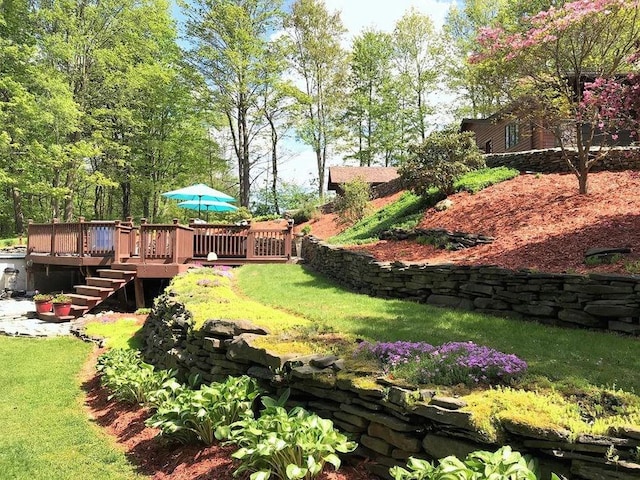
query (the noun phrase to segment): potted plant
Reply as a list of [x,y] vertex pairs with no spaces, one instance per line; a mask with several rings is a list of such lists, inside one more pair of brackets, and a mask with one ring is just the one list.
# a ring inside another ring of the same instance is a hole
[[68,316],[70,314],[71,306],[71,298],[67,295],[62,293],[57,295],[52,299],[54,314],[58,317]]
[[52,303],[53,295],[49,294],[43,294],[37,293],[39,294],[34,295],[33,299],[35,304],[37,313],[47,313],[51,311],[52,307]]

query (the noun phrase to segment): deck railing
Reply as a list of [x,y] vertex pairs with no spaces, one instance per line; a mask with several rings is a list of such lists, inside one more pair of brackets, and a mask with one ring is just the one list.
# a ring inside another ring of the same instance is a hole
[[193,242],[194,232],[192,228],[178,224],[178,220],[174,219],[172,224],[148,224],[143,218],[140,228],[140,256],[143,263],[150,261],[164,260],[173,263],[184,263],[193,256]]
[[51,223],[41,224],[35,224],[30,219],[28,229],[28,254],[38,254],[56,256],[95,256],[104,257],[111,256],[118,260],[122,258],[131,256],[131,243],[130,238],[134,228],[131,222],[111,221],[86,221],[81,216],[78,222],[61,223],[55,218]]
[[256,259],[290,258],[292,251],[292,227],[288,226],[281,229],[253,229],[249,226],[243,226],[212,224],[203,224],[191,223],[190,227],[194,229],[194,243],[193,258],[206,258],[211,253],[215,253],[218,258],[245,258],[249,260]]
[[139,227],[134,226],[129,218],[127,222],[115,221],[85,221],[82,217],[79,222],[61,223],[55,218],[52,223],[40,224],[29,222],[28,239],[28,254],[47,256],[100,257],[111,257],[117,262],[133,257],[138,257],[142,263],[185,263],[192,259],[205,259],[213,252],[220,259],[268,260],[290,258],[292,251],[292,227],[268,229],[253,229],[248,226],[243,226],[212,224],[192,224],[188,226],[180,225],[175,218],[171,224],[149,224],[143,218]]

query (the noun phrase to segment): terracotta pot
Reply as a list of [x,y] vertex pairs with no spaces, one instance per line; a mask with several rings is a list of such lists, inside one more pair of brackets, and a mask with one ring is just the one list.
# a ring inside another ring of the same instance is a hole
[[43,300],[41,301],[33,301],[35,302],[36,310],[37,313],[49,313],[52,309],[53,304],[51,300]]
[[70,302],[68,303],[57,303],[53,304],[53,309],[55,316],[59,317],[68,316],[70,313],[71,308],[71,304]]

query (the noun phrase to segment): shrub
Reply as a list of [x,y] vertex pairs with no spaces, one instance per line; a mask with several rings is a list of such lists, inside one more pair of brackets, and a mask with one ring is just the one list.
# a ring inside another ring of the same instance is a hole
[[[195,440],[211,446],[216,440],[216,429],[243,420],[253,421],[253,402],[260,392],[255,380],[245,376],[240,377],[230,377],[223,383],[214,383],[210,385],[202,385],[199,390],[181,389],[175,397],[168,397],[159,406],[154,415],[147,420],[147,425],[160,429],[160,435],[175,439],[183,443],[187,443]],[[225,439],[219,435],[217,439]]]
[[334,212],[336,213],[338,223],[344,225],[350,225],[364,218],[367,213],[371,196],[371,192],[370,185],[362,178],[355,178],[352,181],[342,184],[343,194],[338,196],[334,203]]
[[399,174],[412,191],[420,195],[428,194],[430,189],[435,187],[446,196],[455,192],[454,185],[456,180],[469,171],[484,167],[484,160],[475,142],[473,132],[460,133],[451,131],[433,132],[422,144],[410,148],[410,157],[399,167]]
[[310,200],[305,202],[297,209],[291,213],[291,217],[296,225],[298,225],[310,221],[310,220],[319,216],[319,211],[317,206],[315,200]]
[[175,376],[175,371],[155,370],[153,366],[142,361],[139,352],[134,350],[112,349],[98,357],[97,369],[101,376],[101,384],[112,392],[109,398],[115,398],[126,402],[137,403],[148,403],[150,393],[155,392],[162,388],[164,384]]
[[428,383],[442,385],[508,384],[525,373],[528,364],[513,354],[506,354],[487,347],[477,345],[472,342],[451,342],[435,347],[426,343],[394,342],[370,344],[363,341],[358,351],[367,353],[380,361],[384,367],[390,370],[395,374],[415,383]]
[[337,470],[340,466],[341,462],[335,452],[346,453],[356,449],[356,444],[348,440],[346,436],[336,431],[332,422],[309,412],[300,407],[295,407],[288,413],[283,406],[288,396],[288,391],[277,401],[268,397],[261,399],[265,409],[257,420],[248,419],[238,422],[230,428],[221,432],[228,435],[231,441],[241,447],[232,456],[241,461],[240,467],[234,472],[233,476],[252,471],[251,480],[265,480],[273,477],[277,479],[310,479],[316,477],[322,470],[326,462],[332,464]]
[[[538,480],[537,466],[534,460],[522,455],[518,452],[512,450],[508,445],[494,452],[482,451],[471,452],[464,461],[452,456],[439,460],[439,465],[435,466],[427,461],[414,458],[410,458],[407,466],[409,470],[397,466],[390,469],[390,474],[394,480],[443,480],[447,479],[466,480]],[[556,475],[552,473],[552,480],[559,480]]]

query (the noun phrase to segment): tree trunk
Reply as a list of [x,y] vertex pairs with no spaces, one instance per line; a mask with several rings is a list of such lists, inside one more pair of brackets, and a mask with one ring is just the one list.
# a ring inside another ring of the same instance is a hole
[[121,182],[122,198],[122,214],[121,218],[125,219],[131,215],[131,184],[129,181]]
[[320,199],[324,198],[324,172],[325,168],[322,155],[322,150],[319,148],[317,148],[315,153],[316,153],[317,164],[318,170],[318,191]]
[[19,189],[13,186],[12,191],[12,195],[14,211],[15,233],[21,236],[24,232],[24,215],[22,207],[22,200],[21,193]]
[[279,140],[277,130],[275,125],[269,117],[269,121],[271,129],[271,138],[272,170],[273,175],[272,178],[272,184],[271,186],[274,203],[274,208],[277,215],[281,214],[279,206],[277,189],[278,177],[278,166],[277,145]]

